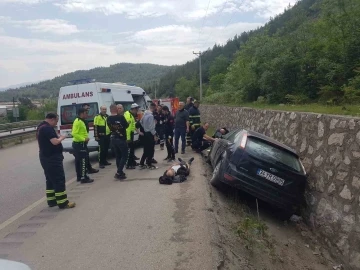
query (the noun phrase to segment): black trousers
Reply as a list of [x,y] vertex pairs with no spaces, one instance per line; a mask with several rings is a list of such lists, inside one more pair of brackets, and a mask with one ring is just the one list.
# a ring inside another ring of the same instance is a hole
[[134,151],[135,153],[134,135],[134,132],[131,132],[130,139],[131,142],[128,143],[128,150],[127,161],[126,165],[129,166],[136,166],[135,156]]
[[167,157],[173,159],[175,159],[175,150],[173,145],[173,141],[174,135],[173,133],[168,133],[170,134],[165,134],[166,143],[167,153]]
[[89,154],[88,149],[86,143],[81,143],[73,142],[72,146],[74,151],[75,161],[75,166],[77,177],[79,180],[88,178],[87,174],[88,170],[88,165],[87,165],[89,157]]
[[186,128],[175,128],[175,144],[174,142],[175,149],[175,153],[178,153],[179,142],[180,136],[182,141],[182,145],[181,149],[183,153],[185,151],[186,143]]
[[187,145],[191,145],[192,140],[192,136],[193,134],[190,126],[190,129],[188,133],[186,133],[186,143]]
[[57,154],[50,156],[44,156],[40,154],[39,157],[42,168],[43,168],[46,180],[46,192],[47,202],[49,206],[57,206],[61,208],[65,207],[68,203],[67,194],[66,195],[65,175],[63,165],[63,160],[64,158],[62,153]]
[[[106,135],[108,136],[104,136],[100,137],[98,142],[99,146],[99,164],[103,164],[107,163],[108,150],[110,145],[110,135]],[[91,169],[91,164],[90,167]],[[88,168],[89,170],[89,165]]]
[[87,145],[87,143],[83,143],[85,144],[86,154],[86,167],[88,171],[92,170],[93,169],[91,164],[90,162],[89,153]]
[[128,146],[125,140],[126,139],[116,138],[111,138],[111,142],[114,150],[115,152],[116,159],[117,171],[118,174],[122,174],[123,173],[123,169],[126,163],[127,158],[128,154]]
[[155,150],[155,144],[154,135],[151,134],[151,132],[145,132],[143,140],[143,145],[144,149],[143,154],[140,161],[140,165],[144,165],[145,162],[145,160],[147,165],[151,165],[152,164],[152,160],[154,156]]
[[158,142],[162,148],[164,145],[164,126],[162,125],[156,127],[156,132],[158,136],[159,137]]
[[192,144],[192,148],[195,150],[202,151],[210,147],[211,146],[211,142],[204,140],[199,142],[200,141],[194,142]]

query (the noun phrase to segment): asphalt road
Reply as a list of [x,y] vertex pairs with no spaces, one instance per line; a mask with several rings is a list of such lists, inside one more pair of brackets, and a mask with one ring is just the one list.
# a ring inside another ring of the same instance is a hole
[[[38,200],[42,198],[45,194],[45,179],[42,168],[39,162],[38,155],[38,146],[36,141],[0,150],[0,204],[0,224]],[[74,165],[74,158],[71,154],[64,153],[64,167],[67,180],[74,178],[76,175]],[[96,153],[91,153],[91,161],[96,161]]]
[[[68,186],[68,194],[77,204],[75,208],[61,211],[55,208],[48,208],[45,202],[35,211],[24,218],[21,226],[11,226],[14,230],[0,241],[0,254],[8,259],[26,263],[34,270],[80,269],[95,270],[101,269],[126,270],[153,270],[186,269],[207,270],[216,269],[217,260],[213,255],[218,251],[212,236],[214,229],[208,221],[211,214],[207,201],[208,195],[205,179],[202,175],[201,159],[197,156],[192,166],[193,172],[187,181],[180,184],[160,185],[157,180],[170,165],[163,160],[166,151],[155,151],[155,158],[159,161],[157,170],[125,170],[128,177],[125,181],[116,181],[113,176],[116,170],[114,163],[94,176],[95,182],[91,184],[79,184],[75,182]],[[181,156],[188,159],[192,153]],[[139,149],[136,155],[141,155]]]

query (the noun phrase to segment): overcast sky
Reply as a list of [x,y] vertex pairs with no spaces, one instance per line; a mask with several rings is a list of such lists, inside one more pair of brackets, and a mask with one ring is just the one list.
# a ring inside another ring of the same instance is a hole
[[47,79],[80,69],[88,69],[123,62],[142,63],[146,62],[166,65],[181,64],[194,58],[192,51],[205,50],[216,43],[222,44],[235,35],[262,25],[272,16],[280,13],[290,4],[294,4],[296,0],[153,0],[15,0],[0,0],[0,87],[26,82],[31,82]]

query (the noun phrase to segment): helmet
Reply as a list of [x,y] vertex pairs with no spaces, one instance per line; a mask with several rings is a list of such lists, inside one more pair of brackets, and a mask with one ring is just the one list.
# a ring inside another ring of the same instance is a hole
[[139,108],[140,107],[137,103],[133,103],[130,108],[130,109]]

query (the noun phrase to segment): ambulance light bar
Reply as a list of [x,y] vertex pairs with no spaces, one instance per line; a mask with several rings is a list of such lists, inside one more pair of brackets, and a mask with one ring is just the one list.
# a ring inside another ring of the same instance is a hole
[[103,88],[101,88],[101,92],[109,92],[107,93],[111,92],[111,89]]

